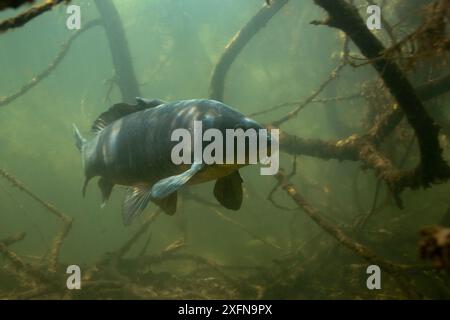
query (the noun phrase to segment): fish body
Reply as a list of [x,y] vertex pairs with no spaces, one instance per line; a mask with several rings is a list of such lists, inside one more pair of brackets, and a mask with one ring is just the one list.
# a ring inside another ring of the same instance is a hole
[[[124,223],[129,224],[133,218],[143,210],[149,201],[156,203],[168,214],[173,214],[176,209],[176,192],[181,186],[201,183],[217,179],[214,193],[219,202],[231,209],[238,209],[242,201],[242,180],[237,170],[245,164],[213,164],[207,165],[194,163],[194,153],[190,155],[193,164],[175,164],[172,160],[172,150],[179,141],[172,141],[172,133],[177,129],[185,129],[193,133],[195,121],[201,121],[204,130],[217,129],[225,136],[225,130],[238,128],[259,130],[263,128],[260,124],[250,119],[235,109],[218,101],[201,99],[193,100],[184,100],[165,103],[159,100],[147,100],[138,98],[138,105],[119,104],[115,105],[97,119],[92,127],[96,135],[90,142],[83,139],[76,128],[77,145],[81,151],[86,180],[83,190],[83,195],[87,184],[92,177],[100,176],[99,185],[105,203],[115,184],[129,186],[124,203],[123,210]],[[204,147],[210,142],[202,142]]]

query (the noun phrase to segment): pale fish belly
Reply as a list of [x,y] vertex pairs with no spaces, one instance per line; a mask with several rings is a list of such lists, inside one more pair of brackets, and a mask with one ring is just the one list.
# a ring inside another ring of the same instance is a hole
[[[246,165],[238,164],[217,164],[215,165],[209,165],[204,169],[196,174],[188,183],[188,185],[193,185],[202,183],[214,180],[216,180],[229,175],[233,172],[239,169]],[[189,168],[189,166],[186,167]]]

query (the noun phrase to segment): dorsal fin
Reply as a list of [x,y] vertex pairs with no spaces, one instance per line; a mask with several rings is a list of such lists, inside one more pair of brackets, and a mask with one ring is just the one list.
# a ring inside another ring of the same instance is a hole
[[98,134],[100,132],[106,127],[113,122],[121,118],[133,113],[147,109],[155,107],[165,103],[161,100],[157,99],[150,100],[138,97],[136,98],[137,104],[133,105],[125,103],[118,103],[113,105],[106,111],[101,114],[94,122],[91,129],[93,132]]
[[132,105],[125,103],[119,103],[115,104],[106,111],[101,114],[94,122],[91,129],[94,133],[98,133],[102,131],[106,127],[113,122],[125,116],[138,111],[143,110],[140,105]]
[[151,100],[140,97],[137,97],[135,98],[138,105],[144,107],[145,109],[150,108],[152,108],[166,103],[165,101],[158,99],[151,99]]

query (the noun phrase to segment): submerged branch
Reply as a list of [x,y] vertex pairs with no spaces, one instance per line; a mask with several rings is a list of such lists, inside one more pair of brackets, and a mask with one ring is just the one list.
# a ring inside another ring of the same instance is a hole
[[[416,86],[416,91],[419,96],[421,100],[425,102],[438,97],[449,92],[450,92],[450,75],[448,75],[443,77],[436,79],[430,81],[417,87]],[[311,103],[328,103],[346,101],[356,99],[363,99],[364,95],[361,93],[356,93],[349,95],[343,96],[339,96],[327,98],[317,98],[312,100]],[[305,101],[294,101],[290,102],[287,102],[276,105],[261,111],[255,112],[248,115],[250,117],[259,116],[265,114],[284,108],[301,105]]]
[[70,219],[67,215],[63,213],[51,204],[43,200],[33,192],[21,182],[18,180],[13,176],[2,169],[0,169],[0,176],[1,176],[7,180],[13,185],[26,194],[58,218],[62,220],[66,220]]
[[61,47],[60,51],[52,62],[45,69],[35,76],[27,83],[21,87],[18,91],[14,93],[4,97],[0,97],[0,107],[5,106],[26,93],[35,86],[47,77],[59,65],[66,55],[74,40],[78,38],[82,34],[93,27],[101,25],[101,20],[94,20],[85,24],[83,28],[75,32]]
[[339,73],[345,65],[345,61],[343,61],[331,72],[329,76],[320,86],[320,87],[303,102],[285,116],[278,120],[271,123],[272,126],[278,127],[282,125],[282,124],[296,116],[300,111],[316,99],[322,92],[332,81],[336,79]]
[[[346,160],[363,162],[366,167],[373,169],[378,177],[387,183],[400,207],[402,206],[399,195],[406,188],[414,189],[445,181],[450,177],[450,169],[442,156],[442,150],[439,144],[437,126],[425,110],[422,102],[433,98],[449,91],[450,76],[446,76],[421,86],[417,87],[417,93],[395,63],[379,57],[375,65],[386,85],[400,105],[389,111],[376,122],[367,134],[359,135],[354,134],[344,139],[336,141],[308,140],[282,132],[280,138],[280,149],[290,154],[297,155],[304,155],[326,159]],[[375,51],[380,56],[383,49],[382,45],[367,29],[358,14],[355,8],[341,0],[335,2],[315,0],[317,3],[329,11],[331,17],[322,24],[340,28],[354,41],[369,58],[373,57]],[[400,122],[405,113],[418,138],[421,154],[421,162],[416,168],[409,170],[402,170],[396,167],[386,155],[379,150],[379,144],[387,135],[395,129]],[[371,36],[365,41],[347,24],[355,25],[357,30]],[[344,18],[338,15],[338,9],[346,13]],[[288,119],[292,116],[292,112],[283,118]],[[313,101],[314,97],[308,101]]]
[[383,153],[378,148],[373,138],[369,134],[363,135],[353,135],[341,140],[335,141],[329,141],[305,139],[284,132],[280,132],[280,150],[292,155],[305,155],[326,160],[333,159],[341,161],[345,160],[352,161],[361,161],[365,167],[374,170],[378,178],[383,180],[388,186],[393,193],[399,207],[403,207],[400,198],[400,193],[407,188],[416,189],[422,186],[422,178],[421,171],[416,169],[406,170],[402,170],[395,166],[391,160]]
[[[378,122],[371,129],[369,133],[376,141],[380,142],[390,135],[394,129],[398,126],[404,117],[404,113],[398,107],[394,107],[383,115]],[[425,102],[438,97],[449,92],[450,92],[450,74],[437,79],[432,80],[426,83],[416,87],[416,91],[421,100]]]
[[51,10],[55,6],[63,2],[68,2],[71,0],[49,0],[41,4],[31,8],[24,12],[12,18],[7,19],[1,22],[0,23],[0,34],[9,30],[15,28],[21,27],[33,19],[42,14]]
[[416,90],[419,96],[423,101],[427,101],[436,97],[444,94],[450,92],[450,74],[445,76],[432,80],[416,88]]
[[186,253],[174,253],[171,251],[164,251],[159,254],[155,255],[140,257],[138,262],[144,265],[148,265],[160,263],[171,260],[189,260],[194,262],[205,266],[209,268],[234,287],[239,290],[254,291],[258,289],[252,285],[248,284],[240,279],[235,278],[223,270],[224,266],[213,260],[198,255]]
[[157,211],[151,214],[140,227],[138,231],[119,249],[115,255],[114,260],[118,261],[119,260],[124,256],[141,237],[143,235],[146,233],[149,227],[155,220],[159,215],[161,210],[157,210]]
[[15,273],[22,273],[39,283],[49,285],[53,284],[54,282],[51,277],[46,274],[47,273],[42,272],[37,268],[29,263],[25,261],[12,251],[8,249],[6,245],[0,242],[0,252],[4,257],[10,261],[15,268]]
[[218,216],[223,220],[231,224],[232,224],[245,232],[252,238],[261,242],[264,244],[277,250],[282,250],[284,249],[277,244],[267,240],[251,231],[246,227],[240,223],[232,219],[213,207],[209,208]]
[[26,194],[59,219],[61,220],[62,224],[60,232],[56,235],[52,244],[48,260],[48,267],[50,272],[56,272],[61,246],[63,242],[70,230],[74,219],[64,213],[51,204],[43,200],[22,183],[13,176],[2,169],[0,169],[0,176],[4,178],[10,182],[14,186]]
[[438,140],[439,128],[432,118],[427,113],[422,102],[406,76],[395,62],[384,57],[385,48],[381,42],[368,29],[359,14],[356,8],[343,0],[314,0],[314,2],[323,8],[328,12],[329,16],[324,24],[337,28],[345,32],[367,58],[373,61],[373,65],[380,75],[389,91],[396,100],[401,110],[405,114],[417,137],[421,154],[421,160],[416,170],[420,175],[420,185],[423,187],[428,187],[432,184],[438,183],[450,179],[450,169],[442,156],[442,149]]
[[34,2],[36,0],[1,0],[0,3],[0,10],[3,10],[9,8],[17,8],[25,4],[29,4]]
[[26,233],[22,232],[24,233],[21,233],[8,237],[4,239],[0,240],[0,243],[6,246],[9,246],[24,239],[26,235]]
[[[298,106],[304,103],[304,101],[294,101],[290,102],[287,102],[276,105],[264,110],[255,112],[247,115],[250,117],[252,117],[259,116],[265,114],[284,108],[289,107]],[[317,98],[312,100],[311,103],[328,103],[344,101],[355,99],[361,99],[364,97],[360,94],[355,94],[353,95],[345,96],[341,96],[326,98]]]
[[318,139],[306,139],[281,131],[280,132],[280,150],[293,155],[303,155],[327,160],[334,159],[342,161],[343,160],[357,161],[359,158],[356,150],[357,136],[351,136],[346,139],[331,141],[326,141]]
[[119,14],[112,0],[95,0],[95,4],[105,26],[105,32],[108,40],[116,75],[116,81],[122,96],[122,102],[134,102],[136,97],[140,96],[139,86],[135,74],[133,64],[124,28]]
[[248,23],[239,31],[235,35],[227,45],[224,52],[215,66],[212,75],[210,83],[209,96],[212,99],[222,101],[224,97],[224,89],[226,76],[231,66],[236,58],[244,48],[250,41],[269,21],[283,6],[287,4],[289,0],[274,0],[270,6],[265,5],[260,9],[256,15],[252,17]]
[[72,227],[73,219],[68,217],[62,220],[62,224],[59,231],[56,235],[51,245],[48,258],[49,272],[57,273],[58,265],[59,260],[61,247],[65,239],[69,233]]
[[403,272],[413,272],[427,270],[427,267],[398,264],[394,263],[379,256],[369,248],[351,238],[342,230],[327,219],[322,216],[321,212],[311,205],[297,190],[293,184],[289,181],[281,169],[275,177],[281,186],[303,212],[307,214],[315,223],[333,237],[340,243],[352,251],[357,255],[371,263],[379,266],[384,270],[391,274],[396,276],[401,284],[406,293],[411,297],[418,298],[419,294],[410,286],[402,275]]

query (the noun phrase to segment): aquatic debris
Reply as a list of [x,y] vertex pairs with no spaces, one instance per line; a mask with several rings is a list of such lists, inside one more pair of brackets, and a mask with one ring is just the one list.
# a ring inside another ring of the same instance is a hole
[[[424,109],[422,102],[417,98],[417,94],[407,79],[394,63],[382,60],[373,62],[388,87],[399,102],[400,107],[383,117],[373,126],[368,135],[354,136],[345,144],[335,145],[331,142],[305,140],[286,133],[281,133],[280,148],[286,152],[293,154],[301,154],[300,150],[308,154],[325,158],[346,159],[356,161],[361,160],[370,168],[374,169],[379,177],[387,182],[393,192],[398,206],[402,207],[400,193],[406,188],[428,187],[432,184],[440,183],[450,178],[450,168],[442,157],[442,151],[437,138],[438,128]],[[389,158],[379,151],[377,146],[400,121],[403,117],[402,111],[405,112],[415,131],[421,145],[422,161],[414,170],[399,171],[393,164]],[[333,20],[327,20],[328,25],[341,28],[347,35],[346,39],[355,37],[363,52],[370,58],[376,58],[378,54],[384,50],[381,42],[370,33],[354,7],[344,1],[324,0],[316,0],[317,4],[328,11]],[[234,60],[244,47],[261,28],[260,19],[266,22],[276,11],[268,13],[261,9],[232,39],[214,69],[210,84],[210,97],[217,99],[223,99],[225,78]],[[296,110],[279,120],[280,124],[290,119],[307,104],[303,103]],[[348,41],[345,41],[342,57],[341,66],[346,65],[348,54]],[[368,48],[366,38],[370,39],[373,48],[378,48],[377,53]],[[307,102],[312,102],[321,91],[320,87]],[[339,65],[334,73],[330,79],[334,78],[340,69]],[[280,7],[287,2],[276,1]],[[384,71],[387,66],[392,69],[390,73]],[[329,83],[328,79],[322,86],[322,90]],[[358,26],[359,31],[355,31],[354,25]],[[367,35],[360,37],[362,31]]]
[[403,67],[407,70],[411,70],[419,64],[428,61],[437,68],[444,67],[448,64],[448,54],[450,51],[450,38],[448,34],[450,11],[450,0],[434,0],[425,5],[422,9],[422,23],[411,33],[399,41],[395,41],[391,47],[386,50],[383,54],[390,59],[397,59],[401,61]]
[[450,273],[450,228],[439,226],[430,226],[421,230],[420,251],[422,258],[427,259],[432,261],[434,265],[437,269],[443,269]]
[[368,247],[354,240],[350,237],[342,230],[327,219],[298,192],[296,188],[287,178],[282,169],[275,177],[279,184],[299,207],[306,214],[318,225],[343,245],[351,250],[357,255],[371,263],[381,267],[387,272],[396,276],[396,281],[398,281],[407,296],[417,299],[420,295],[408,280],[408,272],[427,269],[426,267],[418,266],[412,266],[394,263],[379,256]]
[[[52,273],[56,273],[58,265],[58,261],[62,244],[65,239],[70,231],[73,223],[73,218],[67,215],[58,209],[53,205],[43,200],[15,177],[4,170],[0,168],[0,176],[9,181],[13,185],[26,194],[59,219],[62,223],[59,231],[55,237],[51,246],[49,254],[47,258],[48,262],[48,271]],[[2,248],[2,252],[10,258],[14,258],[14,256],[8,252],[6,248]],[[23,265],[23,269],[27,269],[26,264],[22,263],[18,259],[14,259],[17,263]]]
[[317,4],[327,11],[329,15],[327,25],[344,31],[355,43],[361,51],[368,59],[373,60],[373,66],[383,80],[388,90],[395,98],[400,108],[393,113],[393,117],[402,118],[404,114],[412,127],[418,140],[421,154],[421,161],[416,168],[416,177],[412,178],[416,187],[430,187],[430,185],[440,183],[450,178],[450,168],[442,156],[442,149],[439,144],[439,128],[434,121],[426,111],[423,103],[418,96],[405,74],[396,63],[384,57],[379,57],[386,49],[382,43],[366,26],[355,7],[343,0],[314,0]]

